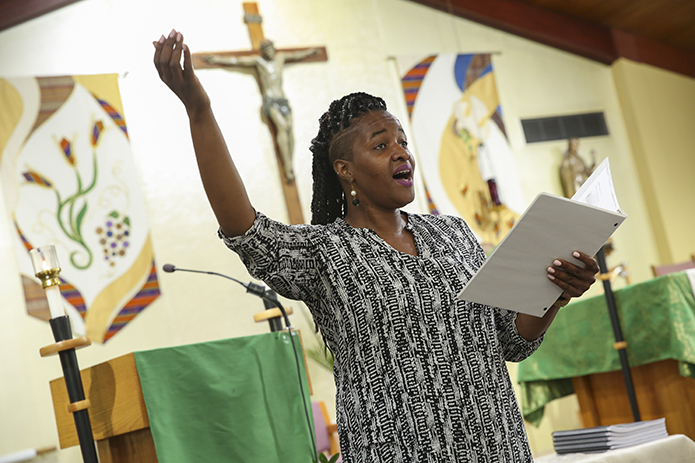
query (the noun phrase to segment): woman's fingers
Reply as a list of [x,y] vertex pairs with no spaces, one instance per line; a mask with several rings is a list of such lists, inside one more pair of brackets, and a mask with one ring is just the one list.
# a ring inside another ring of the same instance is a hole
[[576,297],[580,295],[584,292],[574,286],[576,285],[578,280],[560,268],[559,261],[555,261],[554,266],[548,267],[547,271],[548,273],[548,278],[557,286],[563,290],[563,295],[570,297]]
[[[155,46],[155,52],[154,61],[161,80],[186,104],[191,98],[191,90],[195,88],[197,81],[193,70],[192,57],[189,49],[183,42],[183,34],[173,29],[167,37],[161,36],[159,40],[153,43]],[[183,69],[181,64],[183,54]]]
[[193,77],[193,69],[192,58],[190,50],[185,43],[182,45],[184,57],[184,66],[183,70],[184,78],[188,79]]
[[162,34],[160,39],[152,44],[156,47],[155,48],[154,63],[160,77],[161,79],[163,76],[160,67],[160,62],[161,54],[163,50],[163,45],[166,39]]
[[183,80],[183,74],[181,66],[181,58],[182,52],[183,36],[180,32],[176,32],[174,39],[174,43],[171,55],[169,59],[169,67],[172,79],[173,79],[175,84],[178,85],[182,84]]
[[180,64],[181,52],[181,47],[183,36],[173,29],[167,37],[162,36],[157,43],[155,52],[154,61],[160,77],[168,86],[175,87],[181,83],[181,76],[182,72]]
[[593,257],[578,251],[573,252],[573,256],[583,262],[585,265],[584,269],[589,272],[595,275],[595,274],[599,272],[599,267],[597,261]]
[[160,71],[163,76],[163,80],[169,85],[171,84],[171,58],[173,53],[173,49],[175,42],[176,36],[176,32],[173,28],[169,35],[166,39],[164,44],[160,55],[159,60]]
[[576,252],[572,255],[583,263],[585,267],[581,267],[570,262],[560,259],[555,260],[552,266],[547,269],[549,279],[564,291],[565,294],[571,297],[577,297],[582,295],[595,281],[595,276],[598,271],[598,265],[592,257],[580,252]]
[[[192,55],[187,45],[183,43],[183,34],[173,29],[167,38],[162,36],[157,42],[153,42],[155,49],[154,63],[161,79],[177,96],[185,105],[189,113],[209,109],[209,98],[197,78],[193,69]],[[183,55],[183,68],[181,64]]]

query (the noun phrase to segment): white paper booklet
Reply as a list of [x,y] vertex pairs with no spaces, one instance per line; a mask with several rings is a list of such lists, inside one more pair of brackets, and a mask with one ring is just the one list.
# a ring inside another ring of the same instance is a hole
[[572,252],[578,250],[593,256],[627,217],[619,208],[610,172],[610,167],[606,158],[571,199],[544,193],[538,195],[510,231],[460,293],[459,299],[502,308],[541,317],[563,291],[548,279],[546,270],[557,257],[583,266],[580,261],[572,257]]
[[608,210],[608,211],[621,212],[615,192],[608,158],[606,158],[598,167],[573,196],[572,200],[587,204]]

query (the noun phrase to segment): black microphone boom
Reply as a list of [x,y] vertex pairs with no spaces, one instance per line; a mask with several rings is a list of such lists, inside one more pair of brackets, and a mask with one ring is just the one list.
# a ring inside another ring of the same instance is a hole
[[168,273],[172,273],[176,271],[181,271],[214,275],[222,277],[233,281],[241,285],[246,288],[246,292],[255,295],[276,305],[280,310],[285,321],[286,328],[289,330],[293,328],[286,312],[284,308],[277,298],[272,295],[275,294],[271,291],[267,291],[264,286],[256,283],[250,282],[248,284],[229,276],[215,272],[179,268],[171,264],[164,264],[161,269]]

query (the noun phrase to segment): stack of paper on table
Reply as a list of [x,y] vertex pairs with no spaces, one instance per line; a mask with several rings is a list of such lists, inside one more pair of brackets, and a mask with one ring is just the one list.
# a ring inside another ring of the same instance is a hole
[[592,255],[598,252],[627,216],[620,210],[613,186],[608,159],[605,159],[571,199],[544,193],[539,194],[483,265],[458,295],[459,299],[529,314],[541,317],[563,291],[546,277],[546,269],[557,257],[582,266],[584,265],[571,255],[576,250]]
[[578,453],[591,453],[630,447],[668,437],[664,418],[654,420],[573,430],[553,432],[553,443],[557,454]]

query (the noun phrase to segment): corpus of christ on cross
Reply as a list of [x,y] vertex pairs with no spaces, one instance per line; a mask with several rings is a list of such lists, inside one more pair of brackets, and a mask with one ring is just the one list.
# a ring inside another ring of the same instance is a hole
[[247,25],[252,45],[252,50],[236,51],[202,52],[193,54],[193,64],[195,69],[221,68],[231,70],[250,69],[254,71],[263,98],[262,119],[269,126],[280,171],[284,195],[291,224],[304,223],[292,164],[294,145],[294,139],[292,131],[293,122],[291,108],[282,88],[282,71],[285,63],[328,61],[325,47],[311,47],[284,49],[276,49],[271,41],[265,39],[261,23],[262,22],[257,3],[243,3],[244,21]]

